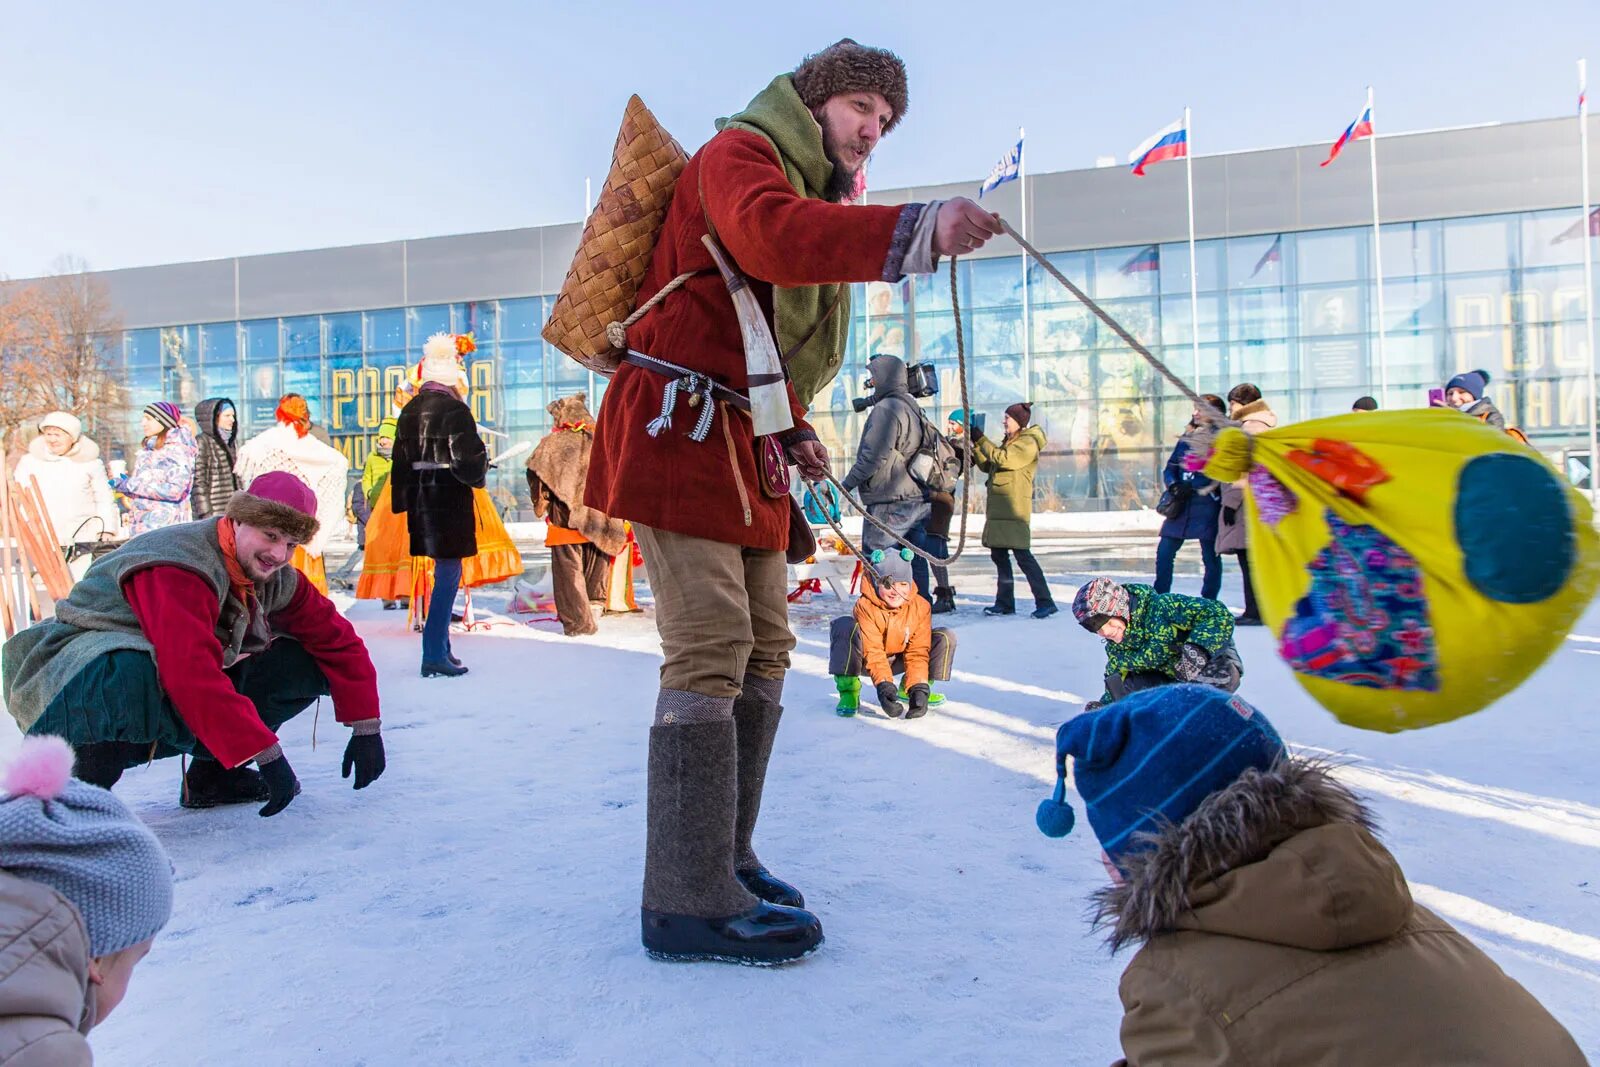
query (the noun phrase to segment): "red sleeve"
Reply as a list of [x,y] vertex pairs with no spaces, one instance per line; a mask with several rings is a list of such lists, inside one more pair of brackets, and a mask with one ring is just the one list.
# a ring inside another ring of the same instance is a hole
[[771,144],[757,134],[737,130],[720,133],[704,148],[699,173],[707,211],[720,239],[744,273],[775,285],[790,287],[831,283],[880,281],[902,210],[900,206],[839,205],[801,196],[791,186]]
[[214,592],[201,576],[179,567],[157,566],[134,572],[123,584],[124,595],[153,647],[160,683],[182,720],[209,751],[226,767],[237,767],[278,741],[275,735],[261,721],[252,703],[237,692],[223,671],[223,648],[215,633],[219,615]]
[[274,631],[298,639],[328,679],[337,722],[348,723],[378,718],[380,714],[376,672],[364,643],[346,618],[303,575],[297,573],[297,586],[289,604],[272,615],[270,621]]

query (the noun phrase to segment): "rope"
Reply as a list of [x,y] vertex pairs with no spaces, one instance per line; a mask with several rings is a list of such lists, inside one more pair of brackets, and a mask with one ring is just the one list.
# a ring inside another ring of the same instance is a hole
[[[1000,218],[1002,229],[1036,262],[1192,403],[1199,418],[1208,423],[1212,432],[1240,424],[1217,412],[1189,385],[1016,231],[1008,222]],[[948,566],[960,558],[966,543],[970,486],[972,480],[970,431],[971,409],[969,402],[964,339],[956,271],[956,256],[950,258],[951,301],[955,320],[960,390],[963,409],[967,416],[969,429],[961,444],[968,463],[963,479],[960,535],[956,553],[940,559],[911,544],[873,516],[849,494],[831,472],[822,479],[838,489],[843,502],[847,501],[862,513],[863,519],[930,564]],[[880,578],[864,553],[857,548],[835,520],[824,509],[824,517],[844,545],[858,558],[874,582]]]
[[[967,537],[972,465],[970,426],[971,421],[964,338],[961,316],[956,257],[951,255],[949,262],[951,299],[955,322],[958,363],[958,381],[963,411],[968,421],[968,431],[963,437],[961,448],[966,461],[962,483],[959,536],[956,551],[943,557],[937,557],[912,544],[879,520],[855,500],[831,472],[822,479],[837,489],[842,502],[847,502],[861,512],[864,523],[870,523],[905,548],[931,565],[947,567],[960,559],[965,549]],[[847,535],[824,509],[824,517],[843,543],[860,560],[876,584],[878,576],[867,557],[852,544]]]
[[607,324],[605,330],[608,341],[617,349],[624,349],[628,348],[626,330],[667,296],[700,272],[692,271],[677,275],[624,320],[619,322],[614,321]]

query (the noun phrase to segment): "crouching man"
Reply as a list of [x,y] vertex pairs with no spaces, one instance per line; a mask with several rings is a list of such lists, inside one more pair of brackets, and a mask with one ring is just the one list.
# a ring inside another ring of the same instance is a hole
[[375,670],[363,643],[346,619],[290,563],[295,549],[317,532],[316,495],[292,473],[264,473],[231,499],[223,516],[151,531],[97,561],[57,609],[57,615],[14,636],[3,647],[4,697],[24,734],[62,736],[75,749],[77,778],[109,789],[127,767],[182,753],[192,754],[180,795],[184,807],[202,808],[231,803],[266,802],[259,814],[273,816],[291,802],[300,787],[273,731],[324,695],[331,695],[337,720],[353,728],[341,768],[359,790],[381,775],[385,767]]

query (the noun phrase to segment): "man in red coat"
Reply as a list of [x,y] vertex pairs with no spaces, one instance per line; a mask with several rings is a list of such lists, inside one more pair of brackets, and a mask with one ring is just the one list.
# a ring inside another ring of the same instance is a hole
[[180,798],[185,807],[266,801],[259,814],[274,815],[290,803],[300,787],[273,731],[324,695],[332,695],[336,719],[352,728],[342,771],[361,790],[385,770],[376,674],[363,642],[329,600],[289,564],[296,548],[316,534],[316,499],[311,489],[292,474],[275,472],[260,476],[230,499],[224,515],[146,533],[96,562],[51,619],[36,624],[7,641],[3,649],[4,691],[8,709],[26,733],[62,735],[76,751],[76,777],[108,789],[128,767],[182,752],[192,755]]
[[804,956],[822,943],[822,928],[796,889],[766,872],[751,843],[794,639],[787,623],[786,563],[790,501],[763,490],[749,408],[746,357],[734,304],[701,238],[712,232],[753,287],[784,356],[795,426],[779,438],[789,460],[812,479],[828,472],[828,456],[804,417],[806,400],[835,377],[849,322],[848,282],[900,281],[908,273],[932,271],[938,256],[972,252],[999,231],[998,220],[969,200],[887,206],[850,206],[870,151],[906,112],[905,67],[894,54],[845,39],[778,77],[691,159],[682,173],[639,297],[642,302],[683,272],[699,272],[629,329],[629,354],[603,397],[585,497],[594,508],[632,521],[650,573],[664,658],[650,739],[647,855],[641,917],[644,946],[656,957],[778,963]]

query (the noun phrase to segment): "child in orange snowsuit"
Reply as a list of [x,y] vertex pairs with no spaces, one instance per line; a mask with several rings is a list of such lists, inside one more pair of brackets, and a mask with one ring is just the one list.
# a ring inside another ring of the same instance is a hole
[[[871,555],[880,580],[866,583],[851,616],[836,618],[830,628],[830,667],[841,698],[836,710],[842,716],[854,715],[859,706],[860,674],[871,676],[883,711],[890,717],[918,718],[945,699],[931,691],[930,681],[948,681],[956,643],[952,630],[931,627],[931,605],[914,590],[909,549],[890,555],[879,550]],[[893,672],[903,672],[903,684],[897,687]]]

